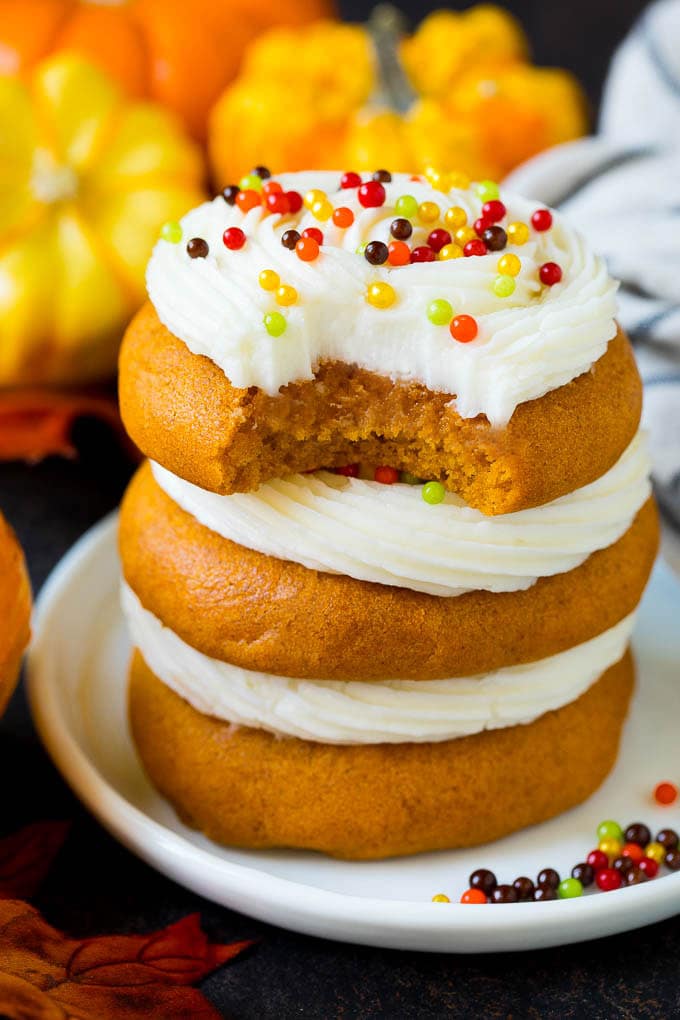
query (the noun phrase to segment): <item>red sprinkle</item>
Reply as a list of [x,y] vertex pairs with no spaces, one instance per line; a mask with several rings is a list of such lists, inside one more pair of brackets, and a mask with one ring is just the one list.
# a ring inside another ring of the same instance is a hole
[[295,249],[297,255],[302,261],[311,262],[315,260],[320,255],[319,245],[315,238],[311,237],[301,237],[297,242]]
[[446,245],[450,244],[452,239],[450,234],[447,230],[438,228],[432,231],[428,237],[428,244],[437,254]]
[[678,796],[678,789],[673,783],[667,782],[662,782],[657,785],[654,791],[654,797],[659,804],[665,805],[669,805],[674,803]]
[[344,207],[338,207],[333,211],[332,218],[334,225],[340,228],[345,229],[352,225],[354,221],[354,215],[351,209]]
[[435,251],[427,245],[414,247],[410,254],[410,263],[430,262],[435,261],[436,257]]
[[280,183],[272,180],[267,180],[263,185],[262,190],[265,195],[276,193],[281,193],[283,189]]
[[488,898],[482,890],[477,888],[470,888],[461,895],[460,900],[461,903],[470,904],[481,904],[489,902]]
[[383,484],[393,484],[399,481],[399,471],[393,467],[385,466],[378,466],[374,472],[374,480]]
[[607,855],[602,851],[595,849],[588,854],[587,859],[587,863],[593,868],[596,873],[608,867],[609,861]]
[[542,283],[548,286],[551,286],[560,282],[562,278],[562,268],[556,263],[552,262],[548,262],[541,265],[539,272],[539,276]]
[[462,314],[452,319],[449,327],[452,338],[458,342],[462,343],[466,343],[470,342],[476,338],[478,331],[478,326],[476,321],[471,315]]
[[242,248],[246,241],[246,236],[241,228],[235,227],[228,227],[223,234],[223,242],[226,247],[231,250],[238,250]]
[[360,174],[353,172],[345,172],[341,178],[341,189],[351,189],[358,188],[362,183]]
[[491,220],[490,220],[484,216],[480,216],[473,224],[473,228],[480,238],[488,228],[493,225]]
[[492,200],[485,203],[482,207],[482,215],[492,224],[497,223],[505,217],[507,211],[505,206],[501,200]]
[[238,193],[236,197],[236,204],[241,212],[245,213],[262,204],[261,194],[253,189],[247,189]]
[[386,198],[386,194],[384,186],[378,181],[369,181],[360,185],[358,192],[359,203],[366,208],[373,208],[382,206]]
[[596,883],[602,891],[612,891],[621,887],[622,883],[622,878],[620,872],[616,869],[608,867],[597,871],[595,878]]
[[312,238],[316,241],[318,245],[323,245],[323,234],[321,230],[315,227],[309,227],[302,231],[302,237],[307,238]]
[[551,228],[553,221],[552,213],[547,209],[538,209],[532,214],[531,221],[533,228],[537,231],[543,232]]
[[655,878],[658,873],[659,865],[657,861],[648,857],[644,857],[638,862],[638,867],[646,874],[649,879]]
[[290,203],[287,195],[281,191],[275,192],[270,192],[266,194],[265,203],[269,212],[276,214],[285,215],[289,213],[290,209]]
[[409,264],[411,257],[411,250],[406,242],[397,240],[393,241],[388,244],[388,264],[395,266],[401,266]]
[[347,477],[358,477],[360,467],[358,463],[354,464],[350,464],[333,469],[335,474]]
[[482,256],[488,253],[485,243],[480,239],[473,239],[466,243],[463,249],[463,253],[465,257],[478,256]]
[[301,210],[303,203],[303,197],[298,191],[290,191],[285,193],[288,200],[290,213],[295,214]]

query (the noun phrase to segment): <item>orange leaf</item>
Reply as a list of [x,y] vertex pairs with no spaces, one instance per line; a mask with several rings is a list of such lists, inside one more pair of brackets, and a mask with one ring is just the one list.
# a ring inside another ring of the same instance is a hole
[[14,1020],[30,1017],[42,1020],[165,1020],[171,1017],[178,1020],[218,1020],[219,1015],[199,991],[189,986],[203,978],[217,967],[238,955],[253,943],[246,941],[224,945],[211,943],[201,929],[197,914],[190,916],[158,932],[147,935],[118,935],[79,939],[68,938],[47,924],[35,909],[20,901],[0,900],[0,1014]]
[[70,827],[69,822],[51,821],[31,824],[11,835],[0,839],[0,898],[30,898],[41,884],[51,865],[53,860],[66,838]]
[[72,457],[76,454],[71,438],[71,432],[75,421],[82,416],[95,417],[107,423],[119,436],[123,444],[130,450],[131,445],[125,434],[114,397],[99,393],[54,391],[37,389],[0,392],[0,461],[17,460],[38,461],[49,455]]

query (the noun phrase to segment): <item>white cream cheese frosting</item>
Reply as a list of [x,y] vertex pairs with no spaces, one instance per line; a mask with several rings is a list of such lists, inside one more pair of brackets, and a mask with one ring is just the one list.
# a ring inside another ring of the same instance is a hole
[[122,602],[132,639],[155,675],[198,711],[231,723],[268,730],[276,734],[333,744],[362,744],[442,741],[494,729],[529,723],[546,713],[574,701],[623,655],[634,626],[635,613],[591,640],[553,656],[532,663],[505,668],[480,676],[432,681],[389,680],[376,682],[301,680],[247,670],[207,656],[187,644],[142,605],[138,597],[127,585],[123,585]]
[[[539,397],[587,371],[604,353],[615,332],[616,288],[602,260],[591,252],[582,237],[556,212],[550,231],[531,231],[527,243],[484,255],[391,267],[370,265],[357,249],[369,240],[388,242],[397,199],[406,193],[421,202],[435,202],[444,211],[452,205],[463,207],[471,224],[480,214],[482,202],[473,188],[442,193],[424,181],[397,174],[385,185],[386,201],[380,208],[362,208],[355,189],[339,189],[340,174],[320,171],[278,177],[285,190],[323,189],[334,207],[347,206],[355,213],[354,224],[344,231],[329,221],[321,223],[305,208],[293,216],[266,215],[260,206],[244,214],[219,197],[189,212],[182,220],[183,242],[158,241],[147,269],[147,291],[162,323],[194,353],[212,359],[236,387],[256,386],[273,395],[288,382],[310,379],[322,360],[341,360],[398,380],[418,381],[433,390],[452,394],[457,411],[466,419],[483,413],[496,427],[506,424],[518,404]],[[471,314],[478,323],[478,338],[467,344],[454,342],[446,325],[434,325],[425,314],[432,300],[449,300],[455,314]],[[301,229],[318,226],[325,235],[319,258],[308,264],[281,245],[281,236],[287,228]],[[493,288],[500,256],[513,252],[523,263],[511,297],[497,297]],[[261,270],[274,269],[282,283],[296,287],[298,303],[281,309],[257,281]],[[365,301],[367,286],[376,281],[390,282],[397,296],[391,308],[377,309]],[[504,222],[529,222],[537,204],[500,191],[509,214]],[[240,251],[230,251],[223,245],[222,234],[229,225],[242,228],[248,240]],[[286,316],[286,332],[274,338],[264,329],[264,316],[274,310]],[[550,287],[540,284],[539,267],[553,261],[562,268],[562,281]],[[185,244],[191,237],[201,237],[210,245],[207,258],[189,258]],[[433,225],[419,225],[416,218],[411,244],[424,244]]]
[[208,529],[242,546],[316,570],[344,574],[360,580],[408,588],[438,596],[454,596],[476,589],[498,592],[526,589],[539,578],[565,572],[583,563],[594,551],[610,546],[623,535],[651,492],[646,436],[639,432],[614,467],[594,482],[548,504],[493,518],[467,506],[458,496],[447,492],[443,503],[433,507],[423,501],[420,486],[401,484],[388,485],[321,472],[265,482],[256,492],[223,496],[201,489],[152,462],[153,477],[170,498]]

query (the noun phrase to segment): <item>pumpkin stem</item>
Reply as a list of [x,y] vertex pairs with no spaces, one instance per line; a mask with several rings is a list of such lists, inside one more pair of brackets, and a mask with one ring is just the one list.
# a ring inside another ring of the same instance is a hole
[[72,168],[58,162],[52,152],[39,146],[35,151],[30,182],[31,191],[37,200],[45,204],[50,204],[71,199],[76,196],[78,188],[78,176]]
[[373,10],[367,24],[367,30],[373,44],[377,66],[377,78],[376,89],[371,101],[373,105],[385,107],[404,114],[416,100],[416,95],[405,73],[399,57],[399,44],[407,29],[407,21],[403,14],[390,3],[380,3]]

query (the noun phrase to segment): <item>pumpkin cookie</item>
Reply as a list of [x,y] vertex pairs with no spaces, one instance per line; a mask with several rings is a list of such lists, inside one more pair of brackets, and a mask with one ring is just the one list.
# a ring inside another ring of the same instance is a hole
[[0,634],[0,714],[4,711],[16,684],[22,657],[30,636],[31,592],[30,585],[22,552],[13,532],[0,514],[0,618],[3,622]]
[[135,742],[150,779],[173,804],[183,820],[218,842],[250,848],[294,847],[318,850],[341,858],[370,859],[485,843],[549,818],[583,801],[598,787],[613,766],[635,676],[629,652],[576,701],[527,725],[495,730],[440,743],[337,746],[290,738],[281,739],[261,730],[236,727],[198,712],[155,677],[138,652],[133,659],[130,678],[130,718]]
[[207,655],[253,670],[296,677],[367,680],[398,676],[404,679],[427,680],[474,674],[545,657],[582,642],[611,627],[635,609],[644,588],[658,547],[658,521],[653,501],[647,501],[625,534],[613,545],[595,552],[573,571],[542,578],[526,590],[495,593],[479,590],[448,599],[313,570],[239,546],[205,527],[174,503],[155,482],[148,463],[140,467],[122,503],[119,540],[124,576],[144,605],[184,640]]

